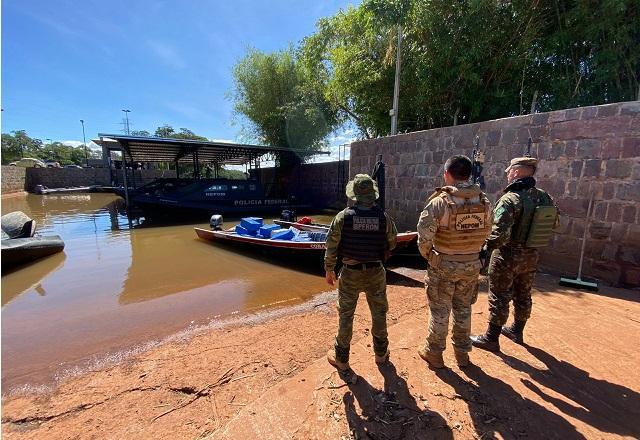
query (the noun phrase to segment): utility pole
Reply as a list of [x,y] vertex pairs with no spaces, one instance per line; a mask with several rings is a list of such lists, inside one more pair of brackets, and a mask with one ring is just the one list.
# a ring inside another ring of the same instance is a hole
[[88,155],[86,141],[85,133],[84,120],[82,119],[80,120],[82,127],[83,137],[83,141],[85,156],[85,164],[88,169],[89,166],[88,159]]
[[130,135],[130,131],[128,113],[132,111],[126,109],[121,110],[125,113],[125,124],[126,134],[129,135]]
[[391,135],[396,135],[397,133],[398,110],[399,90],[400,75],[401,65],[401,53],[402,31],[402,27],[398,24],[397,43],[396,63],[395,80],[394,87],[393,106],[392,110],[389,112],[391,117]]

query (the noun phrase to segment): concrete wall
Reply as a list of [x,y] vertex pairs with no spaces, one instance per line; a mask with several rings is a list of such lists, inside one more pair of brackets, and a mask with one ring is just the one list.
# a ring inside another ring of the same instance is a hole
[[25,190],[25,183],[26,169],[22,167],[10,166],[1,166],[1,190],[2,194],[5,194],[23,191]]
[[[96,185],[110,186],[112,184],[110,171],[106,168],[29,168],[26,172],[26,180],[24,187],[29,191],[33,191],[36,185],[40,184],[50,188],[78,187]],[[140,186],[160,177],[175,177],[175,171],[145,170],[134,170],[136,186]],[[123,178],[122,174],[122,170],[113,170],[114,185],[118,186],[122,185]],[[127,177],[131,180],[131,169]],[[133,184],[130,180],[129,185]]]
[[551,246],[543,251],[542,266],[555,272],[572,273],[577,271],[579,252],[589,197],[592,193],[596,199],[594,217],[588,231],[583,275],[597,278],[615,285],[640,286],[640,165],[640,101],[629,102],[557,111],[424,131],[352,143],[350,175],[371,170],[379,153],[387,166],[387,209],[396,219],[400,229],[415,229],[417,218],[429,194],[441,183],[444,161],[453,154],[471,154],[473,140],[478,134],[481,148],[486,153],[485,176],[487,191],[492,201],[497,200],[506,182],[504,169],[511,158],[524,155],[529,136],[533,139],[532,155],[541,160],[537,174],[538,186],[548,191],[555,199],[561,211],[562,226]]
[[[291,177],[291,181],[298,185],[306,195],[310,197],[315,206],[325,208],[342,208],[346,206],[347,201],[345,193],[345,187],[349,172],[349,161],[335,161],[333,162],[303,164],[297,172]],[[264,186],[273,181],[274,168],[265,168],[261,170],[261,180]]]

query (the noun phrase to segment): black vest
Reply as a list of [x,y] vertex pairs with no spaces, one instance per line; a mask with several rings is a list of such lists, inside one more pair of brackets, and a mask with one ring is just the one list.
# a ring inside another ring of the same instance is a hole
[[344,220],[339,251],[341,257],[354,260],[361,262],[384,260],[384,254],[388,246],[386,235],[386,218],[383,212],[379,208],[375,206],[370,209],[366,210],[354,206],[345,210]]

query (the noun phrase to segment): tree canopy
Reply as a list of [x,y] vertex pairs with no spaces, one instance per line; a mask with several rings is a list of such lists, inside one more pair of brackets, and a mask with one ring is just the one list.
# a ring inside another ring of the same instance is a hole
[[[358,127],[362,137],[374,137],[388,134],[390,130],[389,110],[392,105],[398,25],[403,30],[399,122],[399,131],[412,131],[529,113],[531,109],[543,111],[637,99],[639,91],[640,63],[640,4],[635,0],[458,0],[365,0],[357,7],[350,7],[318,22],[316,32],[299,42],[296,48],[270,54],[250,50],[233,71],[236,82],[235,108],[254,124],[256,134],[278,145],[286,145],[284,123],[291,108],[304,107],[309,92],[313,103],[329,111],[328,128],[348,119]],[[319,142],[324,131],[319,129],[312,138],[300,137],[302,143]]]
[[[2,163],[5,164],[18,160],[22,157],[29,157],[39,159],[44,161],[49,160],[56,161],[63,165],[71,164],[82,165],[85,163],[85,147],[82,145],[74,147],[60,142],[54,142],[46,144],[39,139],[29,137],[24,129],[2,134],[1,150],[2,154]],[[100,154],[89,149],[87,151],[89,158],[95,158],[100,157]]]
[[233,73],[235,84],[233,96],[235,112],[250,121],[247,129],[260,142],[271,146],[284,147],[299,150],[311,150],[322,146],[325,138],[338,124],[337,110],[326,99],[322,89],[318,88],[313,78],[305,68],[292,48],[281,51],[267,54],[252,48],[235,67]]

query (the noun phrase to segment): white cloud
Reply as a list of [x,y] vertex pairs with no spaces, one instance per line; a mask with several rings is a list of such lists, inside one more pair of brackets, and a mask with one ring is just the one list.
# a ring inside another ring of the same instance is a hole
[[[64,140],[66,141],[61,141],[62,144],[73,147],[78,147],[83,145],[83,141],[69,140]],[[92,141],[87,142],[87,146],[90,150],[95,151],[99,151],[99,153],[102,149],[101,146]]]
[[147,45],[158,58],[163,62],[171,67],[178,69],[183,69],[186,67],[186,63],[183,59],[179,52],[172,46],[161,42],[152,40],[148,40]]
[[214,139],[210,139],[211,142],[230,143],[237,143],[237,141],[229,139],[215,138]]

